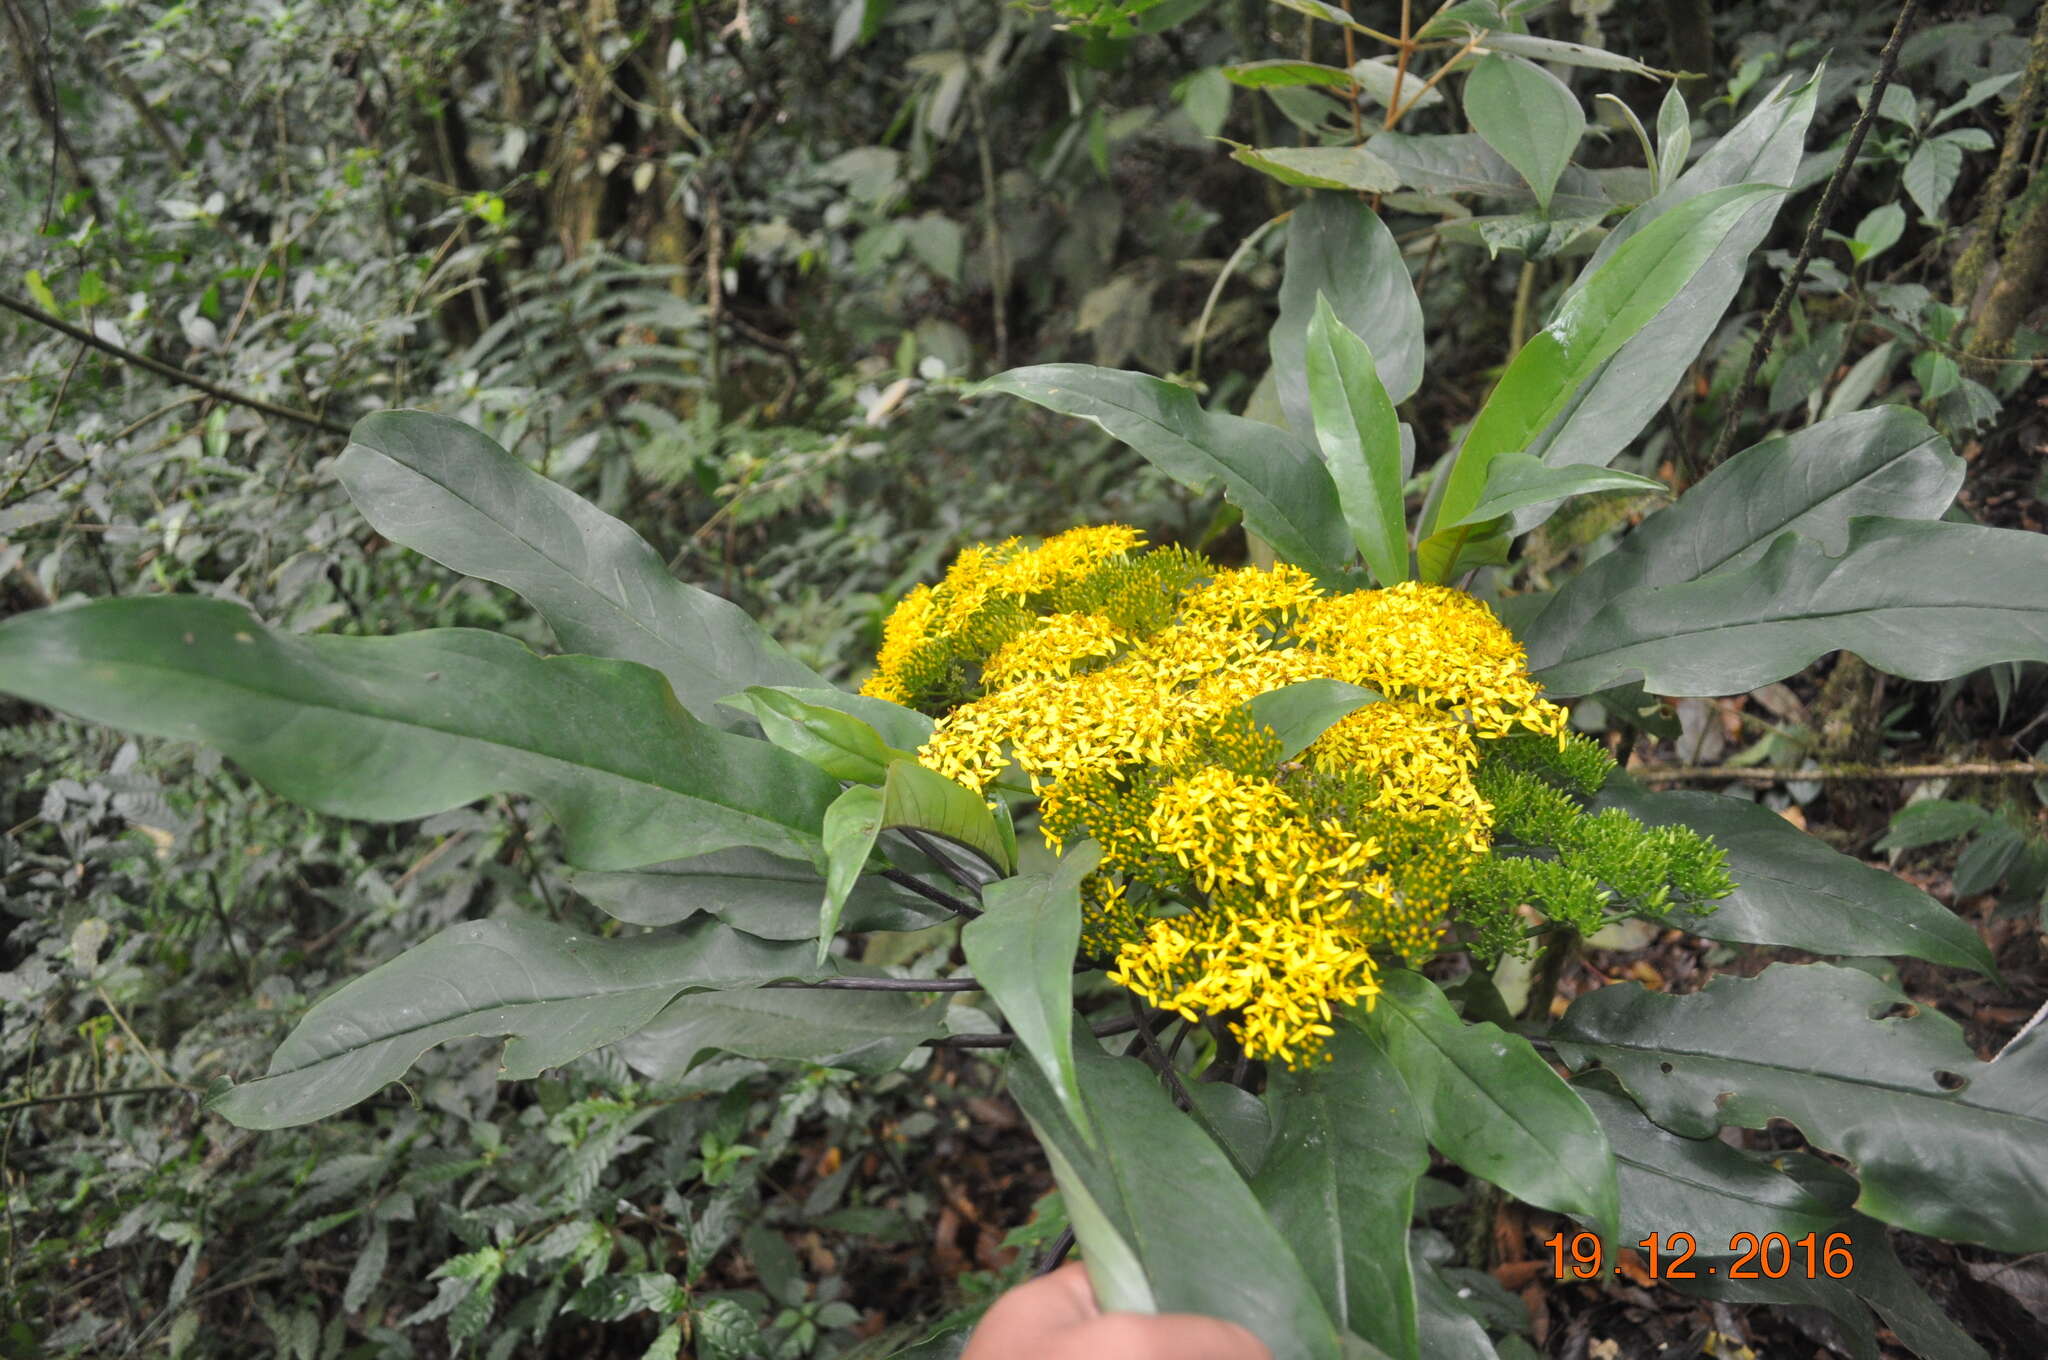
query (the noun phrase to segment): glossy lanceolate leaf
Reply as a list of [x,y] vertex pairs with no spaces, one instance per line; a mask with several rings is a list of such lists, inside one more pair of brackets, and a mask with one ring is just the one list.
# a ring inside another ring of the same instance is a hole
[[1494,456],[1480,500],[1464,518],[1448,528],[1485,525],[1520,509],[1556,504],[1576,495],[1622,491],[1669,495],[1669,487],[1655,479],[1590,465],[1551,466],[1531,455],[1510,451]]
[[1351,194],[1315,193],[1294,209],[1287,224],[1286,258],[1279,299],[1279,315],[1268,337],[1274,379],[1289,426],[1305,437],[1315,428],[1306,372],[1308,331],[1320,298],[1325,296],[1342,325],[1363,339],[1370,351],[1376,377],[1394,404],[1407,400],[1420,386],[1424,368],[1424,328],[1420,305],[1399,247],[1384,222]]
[[751,713],[769,741],[811,763],[835,779],[874,784],[883,782],[890,761],[911,757],[909,752],[889,747],[870,724],[843,711],[808,702],[787,691],[757,686],[721,701],[725,706]]
[[511,588],[541,612],[565,651],[636,660],[661,671],[692,715],[718,726],[736,726],[735,715],[716,709],[717,700],[749,684],[821,686],[824,680],[778,645],[738,605],[674,579],[655,550],[625,525],[514,458],[486,436],[460,421],[424,411],[388,411],[359,420],[335,470],[363,515],[379,533],[455,570]]
[[1371,352],[1362,339],[1339,320],[1326,295],[1318,294],[1316,312],[1310,323],[1306,355],[1307,378],[1315,432],[1353,539],[1378,586],[1392,586],[1409,579],[1409,553],[1402,488],[1402,440],[1394,404],[1377,376]]
[[[618,920],[645,927],[676,925],[696,915],[709,915],[750,934],[773,940],[815,939],[818,931],[818,906],[825,879],[817,866],[742,847],[623,871],[573,871],[569,877],[570,886]],[[948,919],[947,910],[883,878],[859,877],[844,906],[838,928],[850,931],[914,931]]]
[[1676,584],[1755,562],[1779,535],[1793,530],[1837,554],[1846,546],[1850,519],[1861,514],[1932,520],[1942,514],[1963,482],[1964,464],[1921,415],[1906,407],[1886,406],[1827,419],[1788,436],[1766,440],[1731,457],[1670,506],[1653,515],[1559,590],[1525,634],[1532,669],[1553,664],[1593,616],[1622,594],[1635,589]]
[[1709,837],[1728,853],[1728,872],[1738,886],[1709,911],[1674,913],[1671,923],[1706,938],[1799,949],[1838,956],[1909,956],[1992,975],[1993,956],[1975,929],[1940,903],[1893,874],[1842,855],[1754,801],[1697,791],[1653,793],[1617,771],[1600,791],[1595,806],[1621,808],[1649,826],[1685,825]]
[[1080,883],[1100,862],[1100,848],[1091,840],[1068,850],[1051,873],[1019,875],[988,885],[981,915],[963,927],[960,940],[970,971],[1001,1011],[1022,1046],[1060,1097],[1083,1136],[1092,1136],[1076,1075],[1072,1038],[1074,965],[1081,929]]
[[1414,1097],[1430,1143],[1464,1169],[1539,1207],[1586,1216],[1611,1237],[1617,1214],[1615,1163],[1603,1131],[1583,1102],[1522,1037],[1488,1023],[1466,1025],[1434,983],[1411,971],[1389,969],[1381,974],[1381,992],[1372,1011],[1352,1014],[1391,1062]]
[[1191,389],[1140,374],[1076,364],[1051,364],[1009,370],[975,386],[969,393],[1004,392],[1097,424],[1184,485],[1200,490],[1220,479],[1231,502],[1243,512],[1246,528],[1268,542],[1281,557],[1319,575],[1335,574],[1349,555],[1349,542],[1330,477],[1315,449],[1305,440],[1256,421],[1204,411]]
[[433,630],[391,637],[300,636],[264,627],[238,604],[190,597],[131,597],[21,615],[0,624],[0,689],[118,728],[214,745],[276,792],[319,812],[376,820],[415,819],[500,792],[524,793],[541,801],[560,824],[569,861],[590,868],[626,868],[740,845],[814,860],[833,781],[783,750],[706,726],[679,706],[660,673],[634,662],[579,656],[540,658],[511,638],[473,630]]
[[1276,1067],[1270,1074],[1265,1098],[1274,1115],[1271,1151],[1252,1184],[1275,1225],[1293,1247],[1333,1319],[1395,1357],[1418,1355],[1415,1284],[1408,1251],[1415,1182],[1429,1167],[1428,1145],[1415,1099],[1383,1053],[1358,1031],[1342,1026],[1325,1042],[1330,1061],[1296,1071]]
[[[1600,363],[1538,435],[1519,447],[1553,465],[1582,463],[1605,466],[1630,443],[1665,402],[1718,325],[1740,286],[1751,256],[1776,218],[1783,199],[1763,198],[1745,212],[1680,290],[1619,349]],[[1669,187],[1628,214],[1603,241],[1587,266],[1589,274],[1653,222],[1710,192],[1742,184],[1790,184],[1798,171],[1819,82],[1786,80],[1736,124]],[[1514,529],[1524,533],[1547,516],[1540,506],[1517,514]]]
[[[1202,1313],[1240,1323],[1266,1342],[1276,1360],[1338,1360],[1339,1332],[1299,1260],[1221,1148],[1172,1102],[1150,1069],[1134,1059],[1111,1059],[1090,1043],[1075,1052],[1080,1091],[1095,1138],[1084,1138],[1036,1064],[1012,1060],[1008,1070],[1012,1092],[1048,1151],[1070,1209],[1080,1199],[1095,1206],[1139,1265],[1156,1311]],[[1094,1273],[1096,1256],[1076,1219],[1076,1232],[1106,1307],[1116,1307]]]
[[1953,1019],[1920,1007],[1865,972],[1821,964],[1777,964],[1754,978],[1719,977],[1701,992],[1683,996],[1653,993],[1634,983],[1610,985],[1579,997],[1551,1033],[1560,1053],[1576,1069],[1596,1060],[1618,1078],[1652,1119],[1681,1136],[1708,1137],[1723,1123],[1759,1129],[1776,1117],[1793,1122],[1811,1144],[1849,1160],[1861,1183],[1859,1210],[1898,1227],[2014,1252],[2048,1250],[2048,1057],[2048,1028],[2031,1031],[1991,1062],[1978,1061]]
[[1770,186],[1740,185],[1696,197],[1654,220],[1586,279],[1553,319],[1518,351],[1479,413],[1456,456],[1418,553],[1424,578],[1441,581],[1472,529],[1455,528],[1481,500],[1492,458],[1503,452],[1523,450],[1564,409],[1579,386],[1671,301],[1756,204],[1783,192]]
[[2048,538],[2036,533],[1943,522],[1864,518],[1851,521],[1847,543],[1839,554],[1797,533],[1783,533],[1755,563],[1680,584],[1624,590],[1589,620],[1535,676],[1555,695],[1582,695],[1637,680],[1652,694],[1722,695],[1743,693],[1797,672],[1825,653],[1849,649],[1880,670],[1915,680],[1943,680],[2002,661],[2048,661],[2048,591],[2027,586],[2048,581]]
[[809,973],[806,947],[762,941],[708,920],[667,933],[606,940],[539,919],[507,918],[457,924],[338,990],[312,1008],[275,1054],[266,1075],[212,1096],[209,1107],[244,1128],[275,1128],[309,1122],[348,1108],[401,1077],[426,1050],[461,1038],[507,1036],[503,1065],[507,1079],[526,1079],[642,1028],[678,994],[688,989],[748,987]]

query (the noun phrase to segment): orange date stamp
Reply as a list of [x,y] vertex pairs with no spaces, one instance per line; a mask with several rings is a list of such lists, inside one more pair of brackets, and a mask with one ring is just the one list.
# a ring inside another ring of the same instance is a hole
[[[1793,1239],[1782,1233],[1735,1233],[1725,1249],[1730,1260],[1694,1261],[1699,1246],[1692,1234],[1680,1231],[1659,1235],[1655,1233],[1634,1245],[1646,1264],[1646,1274],[1653,1280],[1687,1280],[1714,1277],[1734,1279],[1845,1278],[1854,1268],[1852,1238],[1843,1232],[1821,1236],[1812,1232]],[[1606,1274],[1623,1275],[1622,1265],[1607,1266],[1599,1236],[1584,1231],[1573,1234],[1558,1233],[1542,1244],[1552,1252],[1555,1279],[1589,1281]]]

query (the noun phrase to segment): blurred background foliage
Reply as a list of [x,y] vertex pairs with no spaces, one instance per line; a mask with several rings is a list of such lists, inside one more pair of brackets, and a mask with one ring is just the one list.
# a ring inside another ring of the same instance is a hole
[[[821,671],[857,681],[887,605],[966,543],[1113,519],[1232,557],[1248,548],[1218,498],[1188,497],[1105,437],[1019,405],[957,402],[950,389],[1008,365],[1070,358],[1179,376],[1229,410],[1256,403],[1292,188],[1233,161],[1228,147],[1348,146],[1386,117],[1384,53],[1265,0],[1008,5],[992,0],[370,0],[346,6],[304,0],[0,0],[0,447],[0,613],[119,593],[191,591],[238,599],[295,630],[374,633],[464,625],[547,639],[509,594],[379,540],[326,472],[356,416],[395,405],[453,413],[636,526],[684,577],[730,595]],[[430,1053],[413,1088],[307,1129],[252,1136],[195,1113],[210,1080],[251,1071],[320,993],[454,918],[527,911],[596,924],[557,867],[545,818],[513,799],[401,826],[350,826],[293,810],[206,754],[0,705],[0,1146],[5,1204],[0,1356],[880,1355],[1019,1276],[1057,1217],[1025,1223],[1048,1182],[990,1070],[955,1050],[916,1054],[938,1081],[728,1060],[652,1085],[601,1053],[534,1087],[499,1087],[473,1047]],[[1695,156],[1788,75],[1827,63],[1795,195],[1722,328],[1627,467],[1683,481],[1731,419],[1742,442],[1878,400],[1921,406],[1971,461],[1963,506],[1985,522],[2042,529],[2041,294],[2011,296],[2046,241],[2036,7],[2016,0],[1928,6],[1749,405],[1730,411],[1758,329],[1867,89],[1892,12],[1800,0],[1464,1],[1453,19],[1622,53],[1682,75]],[[1452,81],[1400,123],[1417,161],[1381,205],[1411,261],[1429,321],[1431,382],[1408,409],[1444,443],[1610,221],[1656,187],[1628,117],[1655,127],[1663,82],[1624,70],[1560,66],[1593,122],[1549,214],[1532,214],[1520,181],[1471,156]],[[2041,668],[2009,667],[1945,687],[1876,681],[1849,659],[1755,703],[1654,714],[1646,735],[1682,760],[1776,765],[1930,752],[2010,758],[2041,738]],[[2048,863],[2039,789],[2022,780],[1946,789],[1887,838],[1891,790],[1812,784],[1766,795],[1845,845],[1896,857],[1954,884],[2036,924]],[[1539,588],[1645,507],[1609,497],[1533,536],[1512,579]],[[216,397],[79,342],[41,317],[312,419],[292,420]],[[1343,68],[1379,57],[1350,90],[1267,83],[1246,64],[1288,58]],[[1396,30],[1403,5],[1356,0],[1360,20]],[[932,937],[894,963],[933,968],[954,942]]]

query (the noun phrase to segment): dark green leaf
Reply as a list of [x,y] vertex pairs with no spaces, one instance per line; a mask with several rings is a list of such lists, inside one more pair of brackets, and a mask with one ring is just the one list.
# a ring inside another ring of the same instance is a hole
[[610,939],[589,936],[552,922],[517,917],[457,924],[331,994],[311,1009],[274,1056],[266,1075],[210,1097],[208,1107],[242,1127],[268,1129],[310,1122],[347,1108],[401,1077],[429,1048],[461,1038],[507,1036],[503,1067],[507,1079],[524,1080],[642,1028],[674,997],[687,989],[748,987],[810,973],[806,947],[759,940],[708,920],[665,933]]
[[749,684],[823,686],[823,679],[785,651],[736,605],[671,578],[658,554],[630,529],[513,457],[484,435],[459,421],[424,411],[389,411],[359,420],[334,468],[363,515],[379,533],[455,570],[514,589],[543,614],[564,650],[640,661],[666,674],[682,704],[701,720],[728,727],[735,722],[715,701]]
[[2048,1030],[2036,1029],[1990,1063],[1977,1061],[1957,1023],[1931,1008],[1915,1008],[1900,994],[1862,971],[1819,964],[1777,964],[1755,978],[1718,977],[1702,992],[1681,996],[1652,993],[1633,983],[1609,985],[1577,998],[1551,1033],[1560,1053],[1575,1069],[1599,1059],[1658,1124],[1687,1137],[1707,1137],[1724,1123],[1759,1129],[1775,1117],[1795,1123],[1809,1143],[1848,1159],[1862,1181],[1858,1209],[1895,1226],[2015,1252],[2048,1250],[2048,1111],[2039,1096],[2048,1077]]
[[1021,875],[989,885],[983,898],[983,914],[962,927],[961,942],[971,973],[1001,1010],[1021,1044],[1066,1105],[1067,1112],[1084,1136],[1093,1137],[1080,1096],[1072,1042],[1074,965],[1081,931],[1080,883],[1100,861],[1100,847],[1087,840],[1063,855],[1053,873]]
[[890,1072],[922,1041],[945,1034],[944,1005],[915,994],[877,991],[764,988],[690,993],[669,1002],[649,1024],[617,1042],[620,1054],[631,1067],[655,1080],[679,1080],[707,1051],[766,1060],[794,1060],[870,1073]]
[[2048,661],[2048,592],[2015,589],[2020,583],[2048,581],[2048,539],[2036,533],[1943,522],[1861,518],[1851,521],[1847,546],[1838,556],[1797,533],[1784,533],[1753,565],[1721,571],[1693,582],[1625,591],[1594,616],[1536,676],[1553,694],[1580,695],[1638,678],[1649,692],[1667,695],[1741,694],[1798,671],[1825,653],[1849,649],[1880,670],[1915,680],[1945,680],[2004,660]]
[[[652,927],[675,925],[698,913],[709,914],[746,933],[773,940],[815,939],[818,931],[818,903],[825,884],[817,867],[750,849],[731,849],[628,871],[575,871],[569,876],[570,886],[615,918],[633,925]],[[838,928],[850,931],[915,931],[949,918],[944,909],[877,876],[860,877],[846,902]]]
[[741,845],[807,858],[820,854],[819,828],[832,781],[784,751],[703,725],[678,706],[661,674],[633,662],[578,656],[541,659],[510,638],[472,630],[434,630],[393,637],[299,636],[266,628],[236,603],[187,597],[137,597],[21,615],[0,624],[0,688],[110,726],[215,745],[275,792],[323,813],[376,820],[416,819],[499,792],[522,792],[543,802],[561,826],[569,860],[590,868],[624,868]]
[[1393,404],[1377,376],[1372,356],[1364,342],[1338,319],[1325,294],[1317,294],[1317,310],[1309,326],[1306,358],[1307,378],[1314,428],[1354,542],[1378,585],[1391,586],[1409,579],[1409,556],[1402,491],[1400,426]]
[[1754,801],[1697,791],[1652,793],[1617,771],[1601,790],[1595,806],[1620,808],[1650,826],[1683,825],[1710,837],[1728,853],[1728,870],[1738,887],[1706,913],[1674,913],[1670,923],[1712,939],[1786,947],[1839,956],[1904,955],[1993,975],[1992,956],[1973,926],[1893,874],[1842,855]]
[[[1111,1059],[1090,1043],[1075,1053],[1082,1101],[1098,1141],[1082,1139],[1037,1065],[1013,1061],[1008,1068],[1011,1090],[1046,1146],[1070,1212],[1083,1201],[1099,1205],[1141,1265],[1155,1311],[1204,1313],[1237,1322],[1261,1337],[1277,1360],[1337,1360],[1338,1332],[1292,1250],[1223,1152],[1188,1116],[1177,1110],[1150,1070],[1137,1060]],[[1095,1256],[1074,1217],[1077,1236],[1091,1260]]]
[[1289,426],[1305,437],[1314,427],[1307,375],[1307,336],[1320,297],[1327,297],[1339,321],[1367,342],[1378,379],[1394,404],[1406,400],[1419,388],[1424,368],[1424,328],[1420,306],[1398,244],[1382,220],[1351,195],[1316,193],[1295,208],[1287,226],[1286,264],[1279,297],[1279,317],[1269,335],[1272,371]]
[[1539,212],[1548,214],[1551,195],[1584,132],[1587,120],[1577,98],[1558,78],[1534,63],[1513,56],[1491,55],[1480,61],[1466,77],[1464,107],[1475,131],[1522,175],[1536,198]]
[[1429,1167],[1429,1152],[1416,1102],[1385,1056],[1361,1033],[1342,1027],[1325,1042],[1329,1060],[1298,1071],[1274,1069],[1265,1092],[1275,1128],[1270,1153],[1252,1185],[1280,1233],[1291,1243],[1329,1311],[1338,1322],[1395,1357],[1417,1356],[1415,1285],[1408,1255],[1408,1228],[1416,1181]]
[[1522,1037],[1487,1023],[1466,1025],[1435,985],[1416,973],[1391,968],[1380,975],[1381,991],[1371,1012],[1352,1016],[1390,1059],[1417,1103],[1430,1143],[1459,1166],[1536,1206],[1592,1218],[1611,1239],[1618,1210],[1613,1152],[1591,1111]]
[[1859,514],[1933,520],[1948,506],[1962,483],[1964,466],[1922,416],[1906,407],[1886,406],[1827,419],[1787,437],[1768,439],[1735,455],[1565,585],[1526,632],[1532,669],[1550,665],[1598,610],[1629,589],[1674,584],[1756,561],[1780,534],[1791,529],[1837,553],[1846,546],[1849,520]]
[[1068,415],[1090,420],[1140,453],[1167,475],[1198,491],[1220,478],[1231,501],[1242,510],[1246,527],[1270,544],[1281,557],[1319,575],[1335,575],[1349,555],[1349,543],[1330,476],[1310,443],[1257,421],[1206,412],[1189,389],[1140,374],[1073,364],[1049,364],[1011,370],[971,387],[968,393],[1006,392]]
[[1959,858],[1953,878],[1953,890],[1959,900],[1990,890],[2005,876],[2025,846],[2025,838],[2011,826],[1999,822],[1991,825],[1968,846]]
[[1317,679],[1283,686],[1257,695],[1244,706],[1253,723],[1272,729],[1281,739],[1281,760],[1291,760],[1335,723],[1367,704],[1380,701],[1383,697],[1375,691],[1329,679]]

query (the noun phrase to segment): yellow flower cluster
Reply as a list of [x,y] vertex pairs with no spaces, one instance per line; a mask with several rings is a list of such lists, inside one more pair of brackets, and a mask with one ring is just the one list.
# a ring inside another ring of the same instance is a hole
[[[1524,730],[1562,738],[1566,716],[1527,675],[1522,650],[1483,602],[1446,587],[1416,583],[1333,595],[1296,567],[1224,570],[1175,549],[1141,554],[1136,530],[1104,526],[1072,531],[1031,550],[1011,542],[963,553],[938,586],[913,592],[888,619],[877,670],[863,692],[934,711],[938,724],[918,756],[927,766],[976,791],[1013,766],[1043,794],[1043,832],[1052,844],[1089,835],[1104,846],[1101,866],[1085,893],[1084,948],[1116,959],[1113,978],[1156,1004],[1185,1014],[1229,1012],[1248,1053],[1295,1063],[1318,1050],[1333,1004],[1371,1004],[1375,945],[1417,961],[1432,952],[1463,866],[1489,847],[1492,809],[1473,783],[1482,741]],[[1242,705],[1259,694],[1318,678],[1365,687],[1383,696],[1329,727],[1293,761],[1281,762],[1279,740],[1250,726]]]

